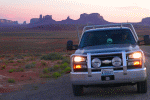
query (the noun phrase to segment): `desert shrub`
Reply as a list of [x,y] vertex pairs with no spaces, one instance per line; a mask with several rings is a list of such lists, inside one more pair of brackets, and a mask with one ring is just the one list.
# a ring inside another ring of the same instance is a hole
[[2,61],[4,60],[0,60],[0,63],[4,62]]
[[7,60],[14,60],[14,57],[11,57]]
[[62,62],[63,63],[70,63],[70,59],[67,57],[63,57]]
[[1,67],[5,69],[6,67],[6,65],[4,65]]
[[7,72],[11,73],[17,70],[13,69],[9,69],[9,71]]
[[48,71],[51,72],[55,71],[54,68],[55,67],[50,67],[49,66]]
[[25,65],[25,68],[30,69],[30,68],[34,68],[35,66],[36,65],[32,63],[30,64]]
[[17,60],[18,64],[19,63],[23,62],[21,60]]
[[41,68],[41,66],[38,66],[38,68]]
[[64,69],[64,71],[65,73],[71,71],[71,67],[68,67]]
[[24,59],[23,55],[16,55],[16,58],[19,59]]
[[33,53],[33,56],[42,56],[42,54],[40,53]]
[[20,72],[20,69],[18,68],[14,71],[16,72]]
[[49,72],[53,72],[60,69],[59,65],[54,65],[53,67],[49,67],[48,70]]
[[13,65],[13,66],[17,66],[19,64],[16,63],[14,64]]
[[32,62],[32,64],[36,64],[36,62]]
[[21,56],[28,57],[33,55],[30,53],[25,53],[27,54],[24,54]]
[[8,61],[11,63],[14,63],[14,61],[12,60]]
[[19,71],[24,72],[24,69],[22,68],[19,69],[21,70]]
[[18,68],[14,71],[17,72],[24,72],[24,69],[22,68]]
[[60,67],[62,70],[68,67],[69,65],[69,64],[65,62],[66,63],[61,64]]
[[32,65],[28,64],[24,66],[26,67],[24,68],[30,69],[32,67],[30,66]]
[[57,65],[55,65],[53,66],[54,70],[58,70],[60,67]]
[[0,58],[4,58],[5,56],[5,54],[1,54],[3,55],[0,55]]
[[15,83],[15,80],[14,79],[10,79],[9,77],[8,82],[9,83]]
[[49,72],[48,68],[44,68],[43,71],[43,73],[49,73]]
[[31,62],[33,60],[35,60],[35,57],[30,57]]
[[52,76],[50,75],[44,74],[40,74],[39,77],[42,78],[50,78]]
[[27,63],[29,60],[30,59],[26,59]]
[[62,60],[63,58],[61,54],[57,53],[49,53],[51,54],[43,55],[41,58],[41,59],[46,60]]
[[8,61],[4,61],[4,62],[7,66],[8,62]]
[[66,73],[64,72],[66,71],[62,70],[57,71],[61,74]]
[[60,61],[58,61],[57,64],[62,64],[62,62]]
[[0,66],[1,70],[2,70],[6,68],[6,65],[2,65],[4,66]]
[[42,66],[46,66],[47,65],[46,62],[42,61],[41,62]]
[[64,73],[68,73],[72,70],[71,69],[70,67],[66,67],[64,70],[60,70],[59,73],[63,74]]
[[56,72],[51,75],[55,78],[57,78],[61,76],[61,74],[60,73]]

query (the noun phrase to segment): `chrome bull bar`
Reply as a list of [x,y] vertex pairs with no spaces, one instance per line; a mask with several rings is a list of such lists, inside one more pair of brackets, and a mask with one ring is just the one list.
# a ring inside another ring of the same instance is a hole
[[118,53],[122,54],[123,70],[123,74],[126,75],[127,75],[127,64],[126,57],[126,53],[124,50],[123,52],[111,53],[97,54],[95,54],[87,53],[87,61],[88,73],[88,77],[92,77],[92,73],[91,62],[91,55],[103,55],[116,54],[120,54]]
[[123,74],[126,75],[127,75],[127,67],[126,56],[126,52],[124,51],[123,50],[122,55],[123,67]]
[[92,77],[91,66],[91,53],[87,53],[87,60],[88,72],[88,77]]

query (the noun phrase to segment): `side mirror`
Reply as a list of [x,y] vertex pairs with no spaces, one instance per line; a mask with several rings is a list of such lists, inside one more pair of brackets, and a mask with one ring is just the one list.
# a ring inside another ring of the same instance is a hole
[[144,35],[144,41],[145,45],[149,45],[150,43],[150,36],[148,35]]
[[138,46],[139,45],[142,45],[140,44],[141,42],[141,41],[137,41]]
[[67,50],[77,50],[78,46],[79,45],[73,45],[73,41],[72,40],[68,40],[67,43]]

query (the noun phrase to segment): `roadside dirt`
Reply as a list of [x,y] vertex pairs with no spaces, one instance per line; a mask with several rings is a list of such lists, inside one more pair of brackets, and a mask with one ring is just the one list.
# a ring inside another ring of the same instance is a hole
[[[43,69],[46,67],[51,67],[58,63],[59,61],[60,63],[60,60],[54,61],[50,61],[40,60],[39,58],[33,57],[24,57],[24,59],[19,59],[15,58],[12,60],[10,60],[11,57],[8,58],[4,57],[6,58],[1,58],[0,61],[0,93],[5,93],[17,90],[22,89],[23,85],[29,84],[40,83],[44,84],[48,79],[51,79],[49,78],[40,78],[40,74],[43,74]],[[28,64],[32,64],[33,63],[35,64],[34,68],[26,68],[27,63]],[[16,81],[13,83],[9,83],[8,80],[10,79],[14,79]],[[15,69],[15,71],[11,72],[10,71],[11,69]],[[23,71],[18,71],[21,69],[23,69]],[[44,62],[45,64],[42,63]]]

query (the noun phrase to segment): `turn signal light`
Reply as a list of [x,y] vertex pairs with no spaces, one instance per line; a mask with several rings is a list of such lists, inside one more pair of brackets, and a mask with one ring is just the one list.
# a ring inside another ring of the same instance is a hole
[[83,67],[80,65],[74,65],[74,69],[81,69]]
[[136,61],[135,60],[134,65],[141,65],[140,61]]

